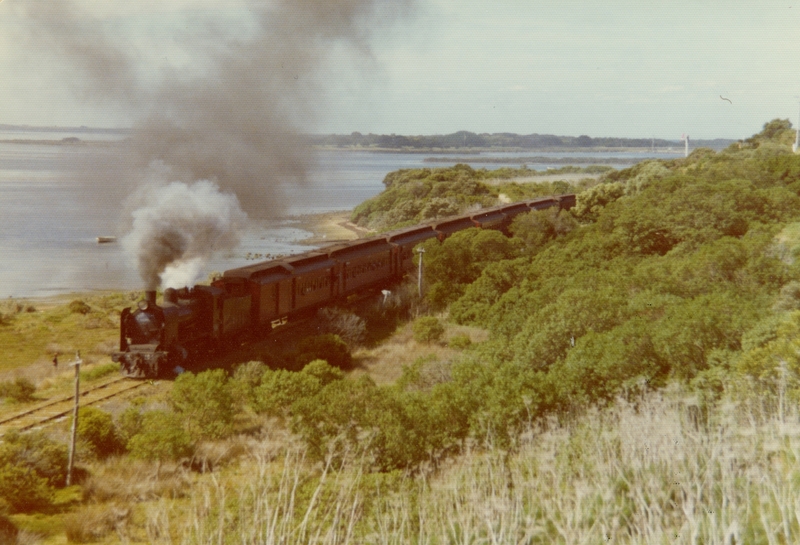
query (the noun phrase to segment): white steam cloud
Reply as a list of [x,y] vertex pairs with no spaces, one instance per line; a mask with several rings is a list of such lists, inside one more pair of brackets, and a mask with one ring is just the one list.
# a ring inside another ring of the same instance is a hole
[[178,181],[159,186],[146,188],[136,196],[142,201],[133,213],[132,231],[121,240],[127,252],[135,256],[140,274],[148,289],[190,286],[201,277],[205,263],[215,252],[235,248],[238,244],[247,219],[235,195],[221,192],[216,184],[207,180],[200,180],[189,185]]

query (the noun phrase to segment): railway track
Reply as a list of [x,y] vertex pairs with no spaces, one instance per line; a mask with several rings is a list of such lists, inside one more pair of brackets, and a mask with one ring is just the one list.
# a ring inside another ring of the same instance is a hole
[[[0,437],[9,431],[14,430],[22,431],[41,426],[58,420],[72,413],[74,406],[74,395],[50,399],[12,415],[0,417]],[[126,377],[118,377],[98,384],[93,384],[80,391],[80,406],[86,406],[96,404],[107,400],[143,386],[150,382],[131,379]]]

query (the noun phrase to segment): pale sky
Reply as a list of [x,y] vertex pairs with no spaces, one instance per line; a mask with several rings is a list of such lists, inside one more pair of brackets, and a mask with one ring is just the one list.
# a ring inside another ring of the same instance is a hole
[[[678,139],[684,132],[695,138],[744,138],[758,131],[766,120],[788,117],[796,127],[800,108],[800,2],[794,0],[730,1],[683,0],[656,2],[643,0],[572,1],[472,0],[418,0],[399,17],[377,17],[349,44],[330,41],[312,75],[299,69],[295,79],[304,104],[314,115],[300,115],[298,126],[317,133],[351,133],[443,134],[456,131],[533,133]],[[189,79],[200,85],[217,48],[235,41],[246,43],[256,27],[249,0],[72,0],[76,16],[65,23],[84,46],[117,50],[125,55],[140,90],[135,99],[107,96],[96,85],[84,87],[81,67],[63,59],[65,47],[57,40],[43,35],[27,11],[30,5],[66,0],[0,0],[0,124],[128,126],[150,109],[145,102],[156,100],[165,78]],[[274,68],[291,72],[293,56]],[[309,2],[327,0],[307,0],[288,3],[299,11]],[[380,11],[394,4],[389,0],[374,0]],[[284,80],[281,93],[295,92]],[[266,86],[274,74],[262,74]]]

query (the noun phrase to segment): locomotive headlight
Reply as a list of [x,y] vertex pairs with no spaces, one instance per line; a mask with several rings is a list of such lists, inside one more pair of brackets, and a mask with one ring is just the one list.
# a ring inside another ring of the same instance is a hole
[[143,311],[147,310],[149,306],[148,301],[144,300],[140,300],[137,305],[139,309]]

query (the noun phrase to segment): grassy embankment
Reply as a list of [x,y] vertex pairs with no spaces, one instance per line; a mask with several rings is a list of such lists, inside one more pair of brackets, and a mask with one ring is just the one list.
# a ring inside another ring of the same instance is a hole
[[[117,366],[111,362],[110,354],[118,348],[119,316],[122,308],[129,306],[139,296],[134,293],[110,293],[106,294],[79,294],[36,300],[9,300],[0,304],[0,344],[3,348],[0,360],[0,384],[22,384],[35,389],[30,395],[23,394],[28,403],[34,403],[70,393],[73,372],[67,365],[75,360],[78,350],[84,363],[82,374],[83,381],[92,381],[117,372]],[[18,402],[8,399],[0,405],[0,415],[9,415],[21,409]],[[59,367],[54,367],[52,359],[58,353]]]
[[[726,405],[710,412],[707,424],[694,421],[682,401],[685,394],[676,388],[663,394],[651,394],[632,404],[621,401],[609,410],[595,411],[564,421],[551,420],[529,428],[516,451],[472,449],[438,471],[409,478],[401,474],[370,474],[358,452],[352,452],[337,471],[326,465],[309,465],[302,448],[266,441],[253,446],[252,457],[215,478],[198,483],[181,503],[164,502],[150,512],[148,536],[158,542],[207,543],[234,535],[245,542],[382,543],[591,543],[793,543],[800,532],[800,493],[798,489],[800,442],[797,426],[787,424],[788,415],[760,419],[740,406]],[[254,481],[244,486],[242,475],[258,475]]]
[[542,422],[530,428],[515,451],[470,449],[438,470],[413,476],[399,472],[375,475],[361,452],[349,452],[337,466],[309,461],[305,449],[279,428],[267,427],[260,438],[243,435],[204,445],[197,457],[213,471],[201,475],[185,467],[117,458],[89,465],[91,477],[80,486],[62,491],[64,513],[13,516],[31,542],[59,543],[66,534],[71,542],[134,543],[411,543],[428,544],[451,543],[792,543],[800,531],[798,490],[800,443],[795,414],[764,416],[730,404],[710,411],[707,424],[694,421],[682,401],[686,394],[676,389],[638,399],[635,405],[620,401],[615,407],[564,420]]

